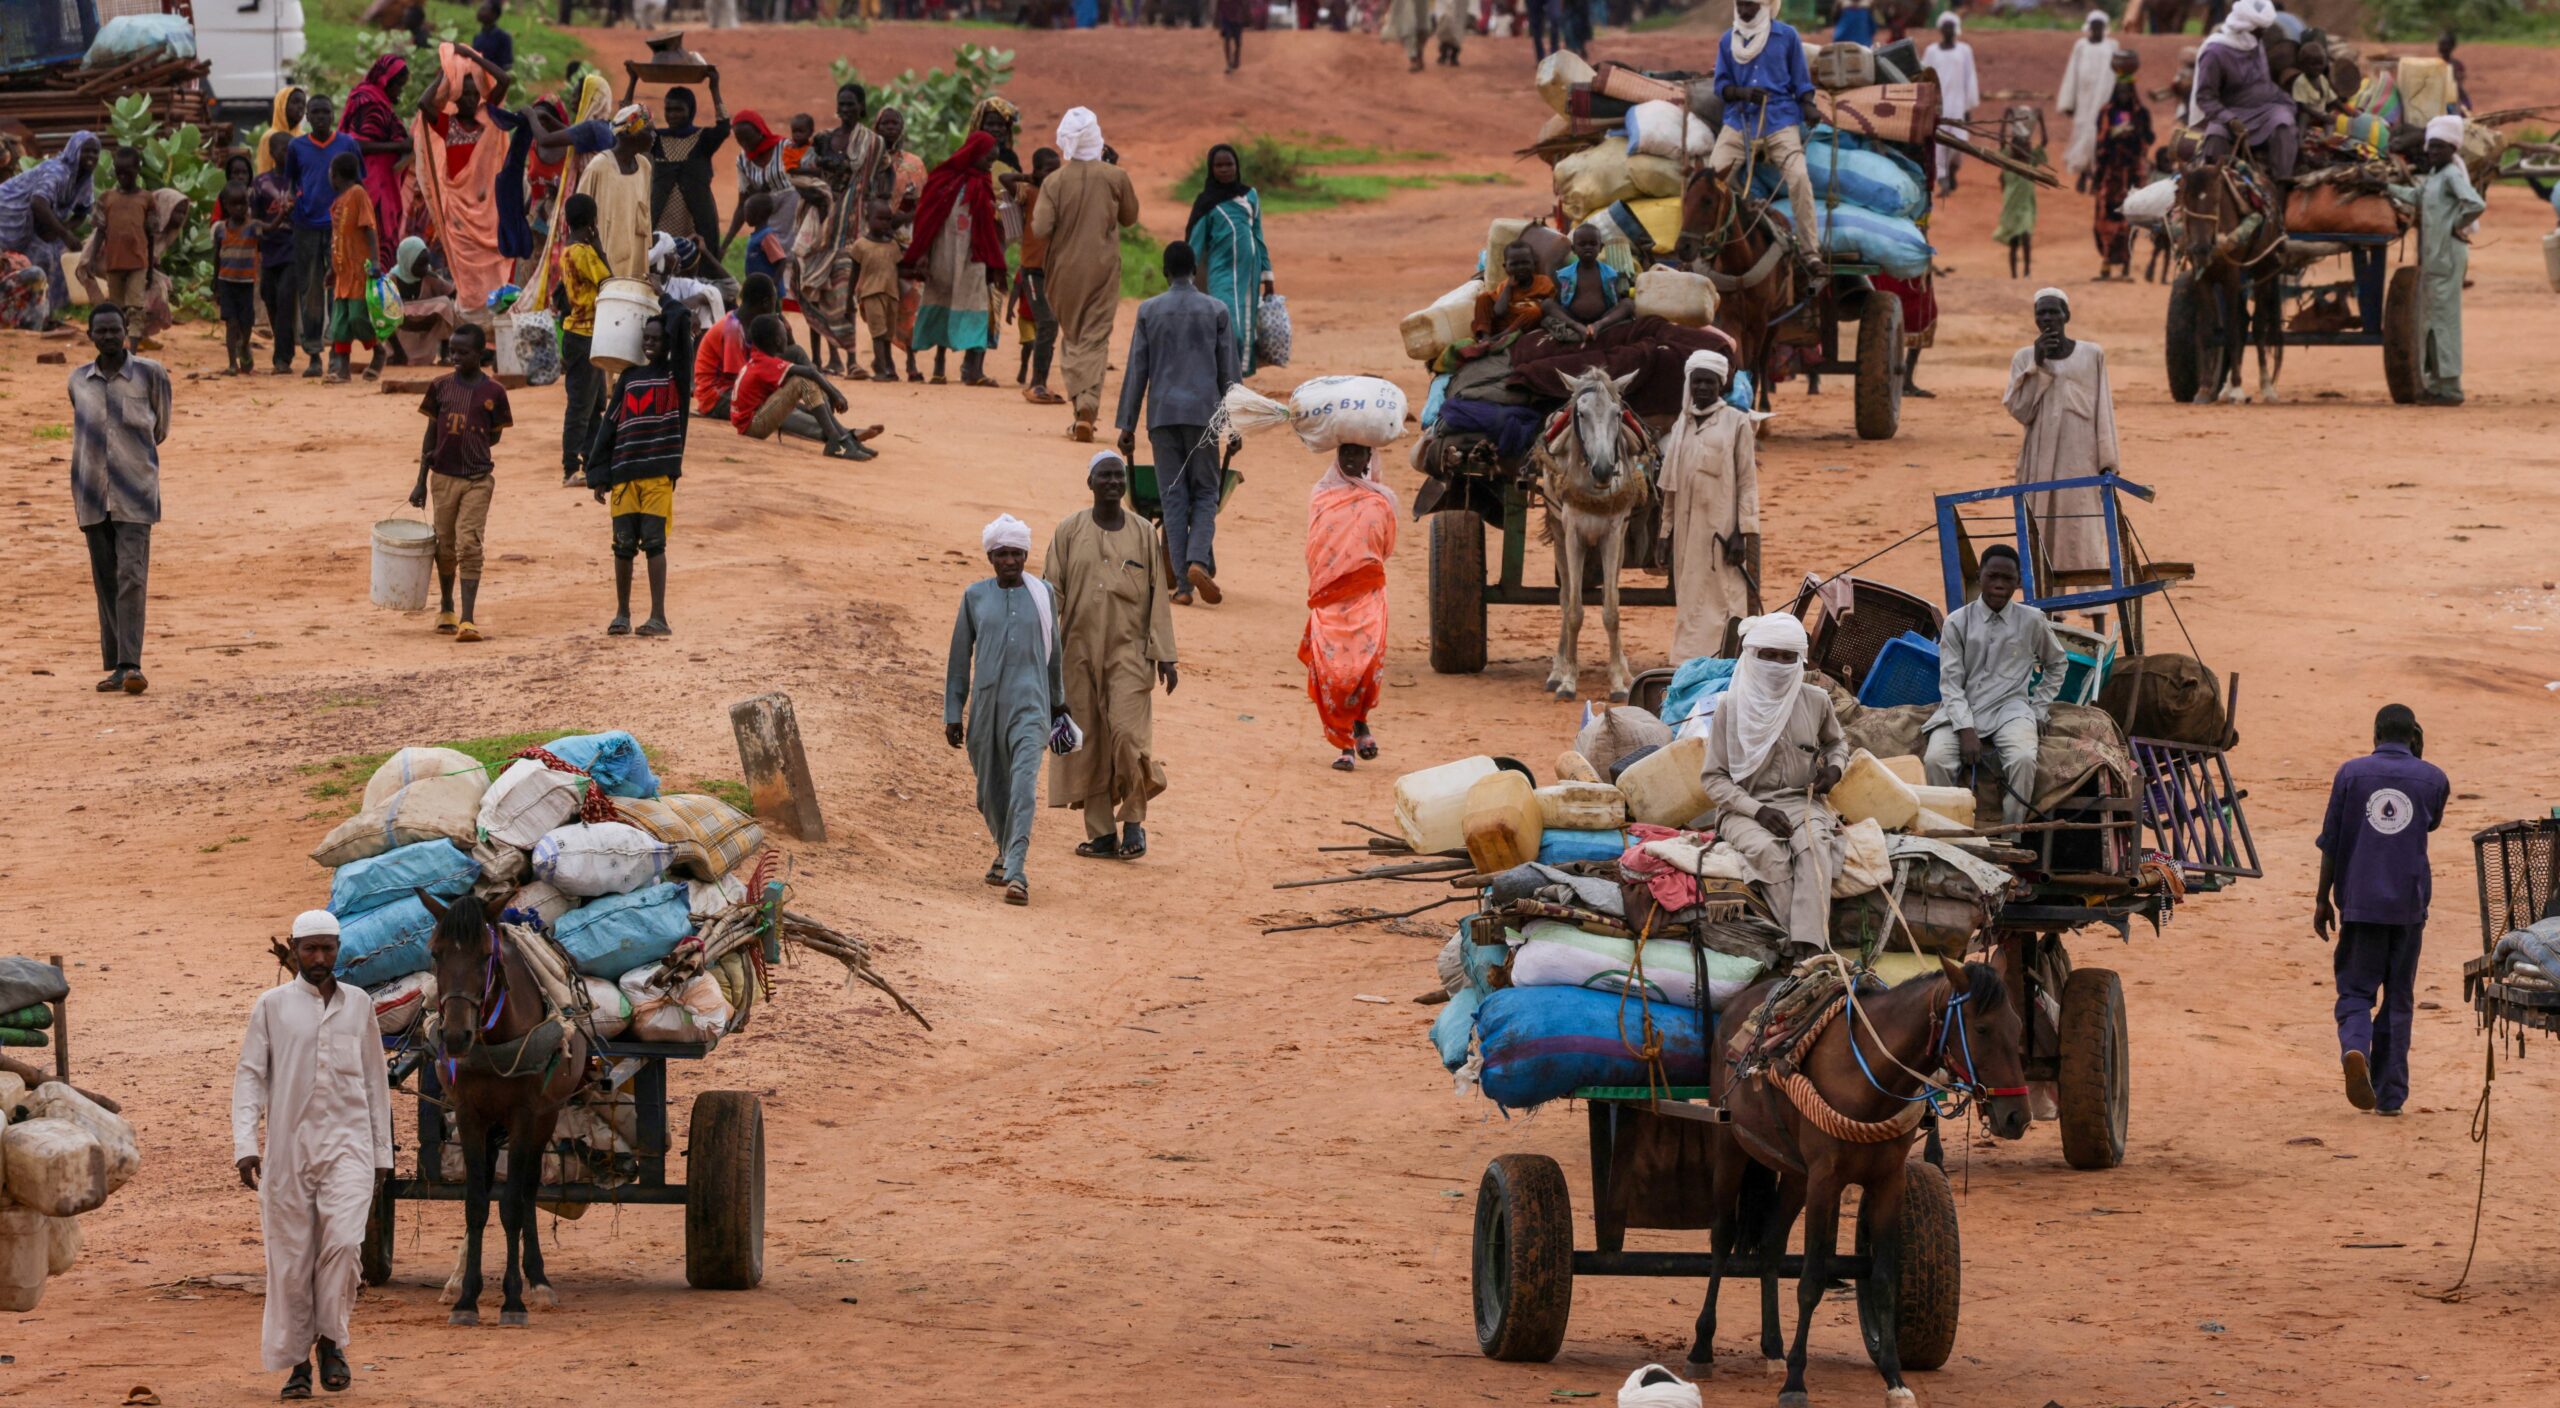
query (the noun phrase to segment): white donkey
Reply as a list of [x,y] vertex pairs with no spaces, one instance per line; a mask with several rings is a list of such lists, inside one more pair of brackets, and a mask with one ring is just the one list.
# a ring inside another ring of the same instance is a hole
[[1559,644],[1546,688],[1559,698],[1572,699],[1578,691],[1578,639],[1582,623],[1585,555],[1596,547],[1599,557],[1603,624],[1609,640],[1609,698],[1613,703],[1628,700],[1632,678],[1620,635],[1620,578],[1629,521],[1650,499],[1659,461],[1657,446],[1625,407],[1621,394],[1634,375],[1615,380],[1596,368],[1568,378],[1568,402],[1533,449],[1546,498],[1546,535],[1555,545],[1562,617]]

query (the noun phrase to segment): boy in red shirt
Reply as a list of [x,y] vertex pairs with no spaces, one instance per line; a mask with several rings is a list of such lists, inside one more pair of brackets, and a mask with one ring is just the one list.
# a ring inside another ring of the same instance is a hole
[[758,316],[748,328],[749,356],[731,393],[731,422],[738,433],[763,440],[782,432],[823,442],[827,456],[869,461],[877,455],[861,441],[879,436],[882,427],[874,426],[860,433],[846,429],[837,416],[850,408],[847,400],[806,357],[792,357],[786,351],[784,322],[777,314]]
[[[432,493],[436,561],[442,595],[436,631],[453,634],[464,643],[483,639],[474,621],[487,517],[493,493],[493,447],[512,424],[510,404],[501,383],[481,371],[487,336],[477,324],[465,323],[456,328],[446,343],[455,371],[431,384],[419,408],[429,421],[421,447],[418,476],[409,500],[412,507],[427,507]],[[456,616],[456,580],[460,583],[460,611]]]
[[351,347],[359,341],[371,349],[371,362],[363,377],[369,381],[378,379],[385,354],[371,322],[366,299],[367,286],[380,264],[379,240],[372,196],[360,185],[358,158],[350,151],[334,158],[329,173],[337,195],[331,207],[331,248],[332,294],[328,326],[331,360],[327,380],[336,383],[349,382]]

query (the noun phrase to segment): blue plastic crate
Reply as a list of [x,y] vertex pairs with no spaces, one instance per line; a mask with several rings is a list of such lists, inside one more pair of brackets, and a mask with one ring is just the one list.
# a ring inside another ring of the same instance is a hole
[[1867,707],[1891,707],[1909,705],[1935,704],[1941,701],[1939,677],[1940,653],[1937,645],[1914,632],[1907,631],[1884,645],[1868,672],[1857,696],[1860,704]]

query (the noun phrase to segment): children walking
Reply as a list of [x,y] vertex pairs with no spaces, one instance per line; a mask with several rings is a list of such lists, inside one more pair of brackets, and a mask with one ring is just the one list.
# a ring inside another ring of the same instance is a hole
[[[465,323],[457,327],[447,343],[455,370],[431,384],[419,408],[428,421],[410,505],[424,508],[432,501],[435,553],[441,595],[436,630],[468,643],[484,638],[475,623],[476,600],[483,562],[485,528],[493,491],[493,449],[512,422],[509,400],[500,382],[482,372],[487,336],[477,324]],[[460,587],[459,613],[456,608],[457,579]]]
[[349,382],[351,349],[359,341],[370,350],[371,360],[363,379],[378,380],[385,353],[371,323],[366,300],[367,286],[380,267],[381,254],[373,200],[360,181],[360,163],[354,152],[341,153],[331,162],[330,177],[337,194],[331,208],[331,298],[328,332],[332,355],[326,381],[337,383]]
[[666,566],[665,553],[675,482],[681,475],[688,420],[674,361],[676,353],[662,317],[644,324],[642,335],[643,362],[623,370],[607,400],[585,463],[586,481],[597,503],[610,505],[617,608],[606,634],[616,636],[634,634],[629,620],[634,558],[646,555],[651,612],[636,634],[658,638],[672,634],[665,613]]
[[[2032,237],[2038,216],[2036,183],[2026,177],[2004,169],[2001,178],[2002,194],[2001,209],[1992,237],[2007,247],[2010,278],[2032,277]],[[2040,139],[2043,125],[2040,111],[2022,106],[2011,108],[2005,116],[2003,152],[2017,161],[2040,167],[2046,162],[2046,149]]]
[[154,350],[145,335],[145,308],[154,242],[153,197],[140,184],[142,152],[135,146],[118,147],[113,158],[115,186],[96,200],[98,227],[93,239],[89,266],[98,276],[107,300],[116,303],[124,312],[127,326],[138,350]]
[[[857,268],[856,300],[862,322],[871,335],[875,360],[870,377],[894,383],[898,378],[892,347],[900,315],[899,264],[901,253],[895,238],[897,211],[886,203],[874,202],[865,209],[865,234],[849,250]],[[866,379],[857,360],[849,369],[851,379]]]
[[248,215],[249,186],[235,179],[218,196],[219,216],[213,230],[216,258],[215,298],[225,329],[227,349],[226,377],[253,373],[252,333],[256,317],[258,281],[262,259],[261,232]]

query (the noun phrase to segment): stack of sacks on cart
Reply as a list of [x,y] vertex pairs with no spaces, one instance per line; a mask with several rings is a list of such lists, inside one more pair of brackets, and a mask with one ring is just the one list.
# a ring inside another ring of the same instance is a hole
[[[48,1278],[68,1272],[82,1247],[83,1235],[77,1221],[130,1181],[140,1167],[138,1145],[132,1127],[106,1104],[64,1082],[41,1080],[37,1069],[12,1062],[0,1072],[0,1310],[27,1311],[37,1307]],[[0,1001],[22,1030],[42,1030],[50,1025],[50,1005],[68,995],[62,970],[26,957],[0,958]]]
[[[705,923],[749,898],[749,861],[763,845],[763,828],[748,815],[710,795],[664,793],[635,737],[616,731],[558,739],[491,766],[448,748],[404,747],[372,774],[359,812],[332,830],[311,855],[332,872],[328,908],[342,923],[339,977],[370,992],[386,1043],[432,1040],[437,995],[429,950],[437,921],[421,894],[441,902],[475,894],[542,984],[548,1003],[594,1039],[715,1044],[760,994],[762,979],[746,949],[733,950],[707,968],[685,952]],[[638,1062],[622,1061],[563,1115],[562,1138],[589,1145],[601,1160],[627,1159],[635,1128],[628,1084]]]
[[[1789,936],[1737,851],[1717,839],[1715,809],[1701,785],[1705,733],[1678,733],[1654,712],[1625,705],[1589,714],[1573,746],[1557,757],[1558,781],[1540,787],[1523,763],[1482,755],[1399,777],[1395,819],[1416,854],[1465,854],[1485,881],[1478,910],[1461,921],[1439,957],[1438,975],[1448,998],[1430,1037],[1462,1093],[1473,1087],[1505,1108],[1531,1107],[1590,1086],[1694,1085],[1705,1080],[1705,1046],[1720,1007],[1762,977],[1781,973],[1817,946]],[[1978,807],[1998,808],[1967,789],[1929,787],[1916,750],[1925,708],[1864,709],[1842,697],[1840,716],[1854,746],[1848,770],[1827,799],[1843,825],[1844,865],[1832,888],[1829,943],[1894,982],[1935,969],[1939,957],[1963,957],[2019,880],[1973,827]],[[2131,775],[2111,718],[2096,709],[2057,705],[2040,770],[2037,806],[2052,806],[2099,771]],[[1665,704],[1690,712],[1713,703],[1722,679],[1702,670]]]

